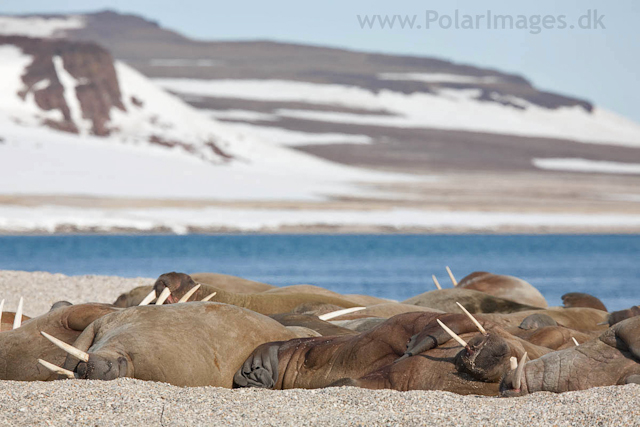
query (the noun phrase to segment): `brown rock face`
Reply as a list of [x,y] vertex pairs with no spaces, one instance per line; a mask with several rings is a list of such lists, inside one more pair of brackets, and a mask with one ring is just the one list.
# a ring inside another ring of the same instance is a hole
[[[78,81],[74,91],[81,107],[83,119],[91,120],[91,133],[100,136],[109,135],[110,131],[107,125],[112,107],[125,111],[115,70],[112,56],[105,49],[94,43],[69,41],[61,39],[37,39],[15,36],[0,36],[0,44],[11,44],[17,46],[26,54],[33,56],[33,61],[26,69],[22,77],[25,87],[19,94],[23,99],[32,91],[37,106],[45,111],[60,110],[64,119],[60,121],[48,119],[43,123],[59,130],[78,133],[78,124],[74,123],[69,106],[64,96],[64,88],[56,72],[53,60],[55,56],[61,57],[65,70]],[[45,87],[37,87],[38,83],[46,80],[50,83]]]

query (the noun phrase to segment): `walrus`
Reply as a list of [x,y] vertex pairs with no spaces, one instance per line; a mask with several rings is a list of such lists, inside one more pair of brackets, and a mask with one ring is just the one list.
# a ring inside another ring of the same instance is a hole
[[[349,308],[359,306],[349,300],[328,296],[311,294],[295,293],[273,294],[262,293],[256,294],[240,294],[224,291],[223,289],[201,284],[200,288],[196,291],[192,299],[199,300],[214,293],[216,294],[209,300],[247,308],[258,313],[267,315],[291,312],[296,307],[305,302],[314,302],[332,304],[341,308]],[[161,275],[153,286],[158,296],[166,287],[172,292],[164,304],[171,304],[176,302],[190,290],[196,286],[195,282],[188,274],[172,272]]]
[[115,307],[124,308],[141,305],[140,304],[148,295],[153,289],[153,285],[147,285],[143,286],[139,286],[131,290],[120,295],[113,304]]
[[464,277],[457,285],[456,288],[465,289],[469,289],[484,292],[494,296],[527,305],[540,308],[548,308],[547,302],[540,292],[533,286],[527,282],[519,278],[513,276],[492,274],[487,272],[474,272]]
[[632,308],[617,311],[610,313],[607,319],[607,323],[612,326],[626,319],[636,316],[640,316],[640,306],[633,306]]
[[316,331],[322,336],[353,335],[357,333],[347,328],[341,327],[320,319],[316,316],[304,314],[285,313],[281,314],[270,315],[269,317],[277,321],[284,326],[293,327],[291,326],[304,327]]
[[574,292],[564,294],[561,298],[563,302],[563,306],[567,308],[574,307],[588,307],[598,309],[604,311],[608,311],[605,306],[598,298],[588,294],[584,293]]
[[560,392],[583,390],[594,387],[634,383],[640,384],[640,317],[633,317],[611,327],[597,338],[575,347],[550,353],[535,360],[523,363],[507,374],[500,384],[500,394],[507,397],[520,396],[539,391]]
[[274,320],[250,310],[232,305],[212,302],[193,302],[185,304],[152,305],[133,307],[115,312],[99,318],[86,328],[73,344],[73,348],[66,347],[69,352],[61,372],[68,378],[111,380],[122,376],[144,380],[165,382],[178,386],[208,386],[231,387],[234,374],[254,348],[265,342],[296,338],[296,334]]
[[345,295],[314,285],[303,284],[299,285],[293,285],[269,289],[261,294],[276,294],[299,293],[323,295],[348,300],[358,305],[365,306],[392,302],[392,301],[380,298],[364,295],[355,294]]
[[[515,334],[525,336],[527,329],[519,327],[529,323],[526,319],[533,315],[538,316],[544,314],[553,320],[558,325],[575,331],[583,339],[590,336],[590,331],[602,331],[605,327],[597,325],[609,315],[601,310],[589,308],[554,308],[550,309],[503,314],[495,313],[473,315],[484,328],[499,326]],[[431,349],[449,341],[451,338],[449,334],[441,328],[434,318],[418,333],[409,339],[404,357],[409,357]],[[450,313],[438,318],[445,323],[453,332],[459,335],[477,330],[477,326],[464,314]],[[557,342],[558,336],[554,333],[548,337],[550,342]],[[542,343],[542,338],[538,337],[538,343]],[[562,336],[567,337],[563,332]],[[461,311],[460,306],[457,311]]]
[[200,283],[218,288],[228,292],[244,294],[253,293],[258,293],[268,291],[272,289],[279,289],[276,286],[260,282],[249,280],[241,277],[216,273],[194,273],[190,275],[195,282]]
[[57,376],[37,363],[38,358],[42,358],[58,365],[62,364],[66,357],[66,353],[44,338],[39,332],[43,331],[56,336],[64,342],[73,343],[86,327],[95,320],[118,309],[106,304],[90,303],[61,307],[26,321],[19,328],[0,333],[0,379],[21,381],[54,380]]
[[494,296],[487,293],[475,290],[462,288],[458,287],[454,288],[429,291],[406,300],[401,303],[405,304],[409,304],[436,309],[445,312],[458,312],[456,302],[460,302],[472,313],[511,313],[541,309],[538,307],[525,304]]

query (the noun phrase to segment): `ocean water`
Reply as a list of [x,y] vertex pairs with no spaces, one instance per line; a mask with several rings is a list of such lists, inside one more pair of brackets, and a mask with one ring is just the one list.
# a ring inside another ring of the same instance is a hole
[[443,286],[451,286],[444,266],[450,266],[458,280],[475,270],[519,276],[538,288],[552,305],[561,305],[560,296],[568,292],[585,292],[599,297],[611,311],[640,304],[640,235],[190,235],[184,236],[142,235],[63,235],[57,236],[0,236],[0,269],[43,271],[73,275],[84,274],[155,277],[168,271],[196,272],[206,271],[236,275],[277,285],[314,284],[342,293],[359,293],[401,300],[435,288],[430,277],[435,274]]

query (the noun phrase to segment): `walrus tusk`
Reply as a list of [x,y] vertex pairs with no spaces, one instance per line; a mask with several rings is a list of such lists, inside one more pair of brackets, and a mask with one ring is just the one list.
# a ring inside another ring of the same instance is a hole
[[456,302],[456,303],[470,319],[475,325],[483,335],[488,335],[487,331],[484,328],[471,313],[468,312],[464,306],[463,306],[458,302]]
[[432,279],[435,285],[438,290],[442,290],[442,288],[437,279],[435,275],[432,275]]
[[510,369],[511,371],[516,370],[518,366],[518,362],[516,357],[511,357],[510,360]]
[[198,284],[195,286],[186,293],[185,294],[178,302],[179,303],[183,303],[187,302],[190,297],[201,287],[201,284]]
[[214,292],[212,293],[201,300],[202,301],[208,301],[212,298],[218,293],[216,292]]
[[38,359],[38,362],[46,368],[53,372],[58,374],[63,375],[70,379],[75,379],[75,375],[73,372],[58,366],[42,359]]
[[521,358],[519,363],[515,374],[515,378],[514,389],[519,390],[521,386],[521,382],[526,361],[527,356],[527,352],[525,352]]
[[573,337],[570,338],[573,340],[573,341],[575,345],[575,346],[579,346],[579,344],[577,340]]
[[5,299],[2,299],[0,302],[0,324],[1,322],[1,321]]
[[466,348],[468,345],[463,339],[456,334],[450,329],[442,322],[438,319],[436,319],[440,326],[455,340],[461,345]]
[[138,306],[144,306],[149,304],[156,296],[156,291],[154,290],[152,290],[139,304]]
[[167,287],[165,287],[158,298],[155,304],[156,305],[162,305],[170,295],[171,293],[170,289]]
[[320,316],[318,316],[320,320],[322,320],[326,321],[342,315],[366,309],[366,307],[351,307],[353,308],[349,308],[336,311],[324,314]]
[[66,343],[54,337],[43,331],[39,332],[55,345],[70,354],[82,361],[87,362],[89,361],[89,354],[78,349],[69,344]]
[[457,286],[458,283],[455,278],[451,270],[447,265],[446,268],[446,269],[450,278],[452,282],[454,287]]
[[22,320],[23,304],[23,297],[20,297],[18,307],[15,314],[13,326],[13,329],[18,329],[21,325]]

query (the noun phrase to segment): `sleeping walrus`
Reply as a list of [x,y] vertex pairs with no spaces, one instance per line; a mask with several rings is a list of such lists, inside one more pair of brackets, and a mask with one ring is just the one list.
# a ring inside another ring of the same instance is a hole
[[440,310],[444,312],[456,312],[459,310],[456,304],[458,302],[462,303],[471,313],[512,313],[516,312],[540,309],[540,307],[525,304],[499,297],[494,296],[487,293],[475,290],[462,288],[458,287],[454,288],[429,291],[408,299],[402,302],[404,304],[410,304]]
[[106,304],[90,303],[60,307],[49,311],[45,314],[26,321],[19,328],[1,333],[0,338],[0,379],[5,380],[33,381],[38,380],[53,380],[58,376],[38,364],[38,358],[42,358],[58,365],[62,364],[66,357],[66,353],[51,343],[41,335],[41,331],[55,336],[67,343],[72,343],[90,323],[99,318],[118,309]]
[[[267,315],[290,312],[302,303],[311,302],[331,304],[343,308],[357,307],[358,305],[346,299],[330,296],[300,293],[268,294],[270,293],[237,294],[207,285],[201,284],[201,287],[197,290],[192,298],[194,300],[201,300],[207,296],[211,296],[210,300],[246,308],[259,313]],[[167,298],[165,304],[171,304],[179,301],[188,291],[197,286],[196,282],[188,274],[172,272],[161,275],[153,286],[158,296],[166,287],[171,291],[171,295]]]
[[265,342],[295,338],[296,334],[274,320],[249,310],[232,305],[209,302],[195,302],[183,304],[138,306],[115,312],[96,320],[78,337],[65,361],[63,374],[70,378],[110,380],[120,377],[127,377],[145,380],[166,382],[179,386],[208,386],[231,387],[233,375],[254,348]]
[[633,383],[640,383],[640,317],[634,317],[621,322],[613,326],[597,338],[575,347],[550,353],[540,358],[521,364],[503,379],[500,386],[501,395],[509,397],[523,395],[539,391],[560,392],[583,390],[593,387]]
[[517,277],[505,275],[499,275],[486,272],[473,272],[465,277],[457,284],[456,288],[475,290],[487,293],[494,296],[527,305],[540,308],[548,308],[547,302],[540,292],[533,286],[527,282]]

